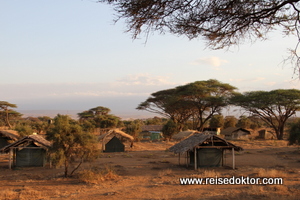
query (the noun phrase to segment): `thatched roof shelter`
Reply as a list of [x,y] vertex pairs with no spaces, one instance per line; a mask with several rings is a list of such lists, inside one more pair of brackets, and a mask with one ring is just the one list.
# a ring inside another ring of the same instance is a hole
[[[169,148],[169,151],[179,154],[179,164],[180,162],[180,154],[184,154],[185,152],[187,155],[187,161],[190,154],[191,160],[195,166],[196,170],[199,164],[199,161],[201,158],[204,159],[200,154],[205,154],[206,158],[205,158],[207,161],[209,156],[206,154],[211,154],[210,158],[211,157],[218,156],[217,166],[218,165],[219,165],[221,161],[223,166],[223,151],[227,149],[232,150],[234,158],[234,151],[239,151],[243,150],[242,148],[235,145],[213,134],[196,133],[191,136],[185,139]],[[233,169],[234,167],[235,169],[235,162],[233,158]],[[206,161],[205,160],[201,160],[201,164]],[[199,159],[197,162],[197,158]],[[214,151],[216,152],[211,152]]]
[[214,144],[219,144],[214,147],[219,148],[231,149],[234,148],[235,152],[236,151],[244,150],[242,148],[235,145],[215,135],[211,134],[210,134],[197,133],[193,135],[180,142],[169,148],[169,150],[175,153],[184,153],[190,150],[193,150],[195,147],[200,146],[206,142],[214,142]]
[[19,140],[0,149],[0,151],[5,153],[9,152],[10,148],[15,147],[21,147],[19,148],[25,147],[29,144],[28,143],[32,142],[37,146],[43,148],[50,148],[52,144],[50,141],[46,140],[43,136],[39,135],[28,135],[30,136],[26,136]]
[[134,139],[135,138],[130,135],[124,132],[117,128],[115,129],[113,129],[104,134],[100,135],[98,138],[99,141],[102,140],[102,149],[104,152],[104,150],[105,145],[104,144],[106,139],[111,137],[115,136],[127,139],[128,140],[131,142],[131,147],[132,147]]
[[11,169],[12,166],[24,167],[31,166],[44,166],[46,162],[46,152],[52,145],[52,143],[44,138],[43,136],[39,135],[28,135],[30,136],[26,136],[19,140],[0,149],[1,152],[5,153],[9,153],[9,168]]

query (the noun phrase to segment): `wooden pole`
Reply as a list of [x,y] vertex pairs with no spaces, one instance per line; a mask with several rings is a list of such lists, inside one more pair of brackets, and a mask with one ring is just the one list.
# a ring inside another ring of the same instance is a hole
[[186,166],[188,169],[189,161],[189,152],[187,150],[186,155]]
[[195,146],[194,151],[194,169],[197,170],[197,149]]
[[224,166],[224,149],[220,149],[222,150],[222,157],[221,158],[222,160],[221,163],[222,161],[221,166]]
[[235,169],[235,155],[234,148],[232,148],[232,158],[233,164],[232,168]]
[[9,153],[9,169],[13,168],[12,167],[11,162],[12,152],[12,148],[10,148]]

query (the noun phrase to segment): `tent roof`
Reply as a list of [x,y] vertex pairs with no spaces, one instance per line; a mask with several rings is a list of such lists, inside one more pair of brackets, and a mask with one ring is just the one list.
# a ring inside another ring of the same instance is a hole
[[46,148],[50,148],[52,144],[50,141],[46,140],[43,136],[39,135],[28,135],[30,136],[26,136],[19,140],[0,149],[1,152],[8,152],[11,147],[17,147],[27,142],[33,141],[36,145]]
[[233,127],[229,127],[221,131],[221,134],[224,135],[231,135],[233,133],[238,131],[242,131],[248,134],[251,134],[250,131],[243,128]]
[[1,136],[6,137],[12,140],[18,140],[19,136],[18,132],[13,130],[0,130],[0,135],[3,135]]
[[106,138],[107,136],[112,135],[119,135],[126,138],[131,141],[135,140],[134,139],[132,136],[124,132],[119,129],[113,129],[108,132],[104,134],[99,136],[98,139],[98,140],[102,140]]
[[[169,150],[175,153],[183,153],[193,149],[198,146],[201,146],[204,142],[209,141],[219,142],[223,143],[222,147],[223,145],[229,149],[235,148],[233,149],[237,151],[243,150],[242,148],[235,145],[213,134],[212,134],[197,133],[193,135],[180,142],[169,148]],[[216,148],[218,147],[217,145]]]

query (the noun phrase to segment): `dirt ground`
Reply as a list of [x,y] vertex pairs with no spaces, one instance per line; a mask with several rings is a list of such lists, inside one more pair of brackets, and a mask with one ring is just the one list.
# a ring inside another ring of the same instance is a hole
[[[118,153],[105,153],[101,154],[100,158],[91,163],[87,163],[81,167],[79,171],[97,169],[99,170],[107,168],[113,170],[114,176],[101,181],[88,183],[83,181],[76,176],[71,178],[63,178],[63,168],[55,169],[47,167],[27,168],[9,170],[8,167],[7,155],[0,155],[0,182],[1,192],[0,199],[39,199],[43,200],[54,199],[76,199],[80,200],[117,199],[140,199],[144,200],[157,199],[205,199],[209,200],[228,199],[300,199],[300,151],[298,147],[294,146],[287,146],[287,141],[267,140],[252,140],[248,141],[231,141],[235,144],[244,148],[244,151],[236,153],[236,169],[232,170],[232,155],[229,150],[226,154],[226,161],[224,167],[211,168],[201,168],[196,171],[191,168],[186,168],[184,158],[181,159],[181,166],[178,165],[178,156],[166,150],[175,142],[137,142],[132,150],[128,148],[126,152]],[[282,185],[181,185],[179,179],[189,177],[203,178],[216,177],[223,177],[281,177],[284,181]]]

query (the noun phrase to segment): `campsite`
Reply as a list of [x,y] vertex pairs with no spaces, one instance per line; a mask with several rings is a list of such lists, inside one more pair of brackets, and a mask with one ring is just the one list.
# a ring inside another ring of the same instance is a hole
[[[300,189],[300,153],[298,146],[287,146],[287,141],[283,140],[238,140],[231,141],[234,145],[242,147],[244,151],[236,152],[236,168],[232,170],[232,151],[225,151],[225,162],[223,167],[201,167],[196,170],[191,167],[187,168],[183,159],[178,164],[178,156],[167,150],[178,141],[136,142],[131,149],[129,142],[125,143],[125,152],[111,152],[103,153],[94,161],[83,165],[76,176],[68,178],[63,178],[63,168],[37,167],[15,168],[9,171],[7,155],[2,154],[0,160],[1,194],[0,199],[39,199],[43,200],[52,199],[120,199],[207,199],[211,200],[224,199],[299,199]],[[283,185],[181,185],[179,179],[189,177],[202,178],[219,177],[283,177]],[[99,179],[86,173],[84,177],[79,177],[79,173],[92,171],[106,172],[104,176]]]

